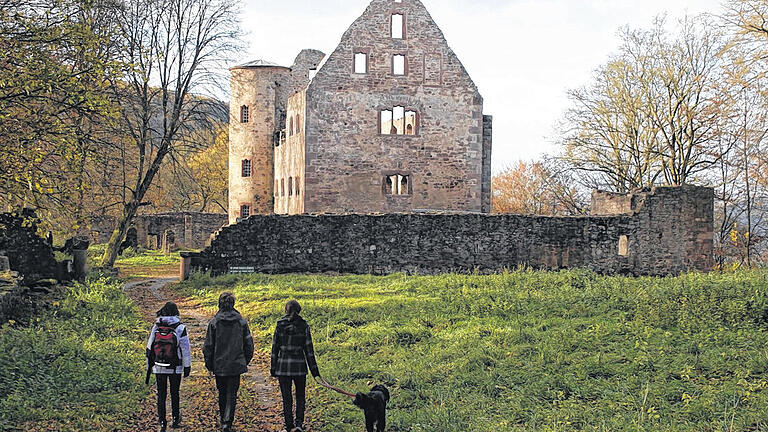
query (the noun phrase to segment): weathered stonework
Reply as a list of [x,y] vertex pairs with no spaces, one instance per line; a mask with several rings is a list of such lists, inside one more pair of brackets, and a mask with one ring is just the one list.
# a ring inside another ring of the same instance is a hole
[[[471,78],[420,1],[373,0],[361,17],[350,26],[336,49],[319,68],[310,82],[307,75],[323,58],[318,51],[303,51],[291,69],[248,65],[232,69],[232,114],[239,117],[242,107],[250,107],[257,124],[242,124],[239,118],[233,118],[230,139],[230,224],[247,214],[269,214],[407,212],[419,210],[490,212],[492,117],[483,115],[483,100]],[[396,108],[404,112],[400,134],[388,134],[394,121],[382,119],[382,111],[390,110],[394,120]],[[243,178],[241,166],[244,159],[253,159],[254,179]],[[403,16],[402,37],[392,33],[392,23],[395,15]],[[396,73],[395,56],[404,56],[403,74]],[[363,70],[355,70],[355,54],[362,56]],[[279,146],[273,151],[267,144],[270,134],[278,137],[270,143]],[[393,179],[402,183],[398,189],[387,184]],[[273,87],[292,90],[292,94],[284,94]],[[288,184],[298,187],[298,195]]]
[[21,214],[0,214],[0,255],[7,257],[11,270],[19,273],[22,277],[22,283],[28,285],[43,279],[56,279],[58,264],[55,259],[52,247],[48,242],[37,234],[37,219],[35,213],[26,211]]
[[[257,216],[222,230],[210,247],[198,254],[185,254],[191,269],[218,274],[247,271],[270,273],[316,273],[325,272],[386,274],[396,272],[431,274],[447,272],[493,272],[525,265],[541,269],[587,268],[600,273],[663,276],[692,270],[709,271],[713,262],[713,224],[714,194],[713,189],[687,186],[678,188],[658,188],[626,197],[634,206],[604,207],[598,202],[594,205],[599,216],[564,218],[506,215],[455,214],[320,215],[314,216]],[[596,192],[595,197],[599,202],[607,195]]]
[[[208,213],[180,212],[178,213],[167,213],[137,216],[127,235],[127,242],[150,249],[157,249],[170,250],[176,248],[201,249],[207,246],[212,236],[223,226],[227,224],[227,214]],[[115,218],[109,217],[102,217],[91,220],[89,236],[93,243],[107,243],[114,229],[116,222]]]
[[[321,52],[314,50],[303,50],[296,58],[293,66],[289,68],[266,62],[260,61],[232,68],[230,114],[229,183],[229,221],[234,224],[243,216],[242,211],[244,205],[248,208],[248,214],[270,214],[274,212],[275,147],[280,145],[284,140],[287,121],[288,100],[290,96],[305,89],[309,81],[309,71],[317,67],[325,55]],[[245,176],[243,172],[243,161],[249,161],[251,166],[250,175]],[[247,119],[243,117],[243,107],[248,109]]]

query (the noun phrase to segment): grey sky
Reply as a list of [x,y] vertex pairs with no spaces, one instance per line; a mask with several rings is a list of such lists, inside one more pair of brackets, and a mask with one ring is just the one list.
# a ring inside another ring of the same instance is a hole
[[[485,100],[485,112],[494,116],[494,147],[493,164],[495,172],[519,159],[530,159],[554,150],[555,127],[568,105],[566,91],[589,82],[592,71],[606,60],[619,44],[617,33],[622,26],[648,27],[655,16],[666,12],[670,19],[705,12],[719,13],[721,0],[422,0],[478,86]],[[363,12],[370,0],[244,0],[242,20],[249,45],[241,60],[245,62],[259,57],[289,66],[301,48],[317,48],[330,55],[347,27]]]

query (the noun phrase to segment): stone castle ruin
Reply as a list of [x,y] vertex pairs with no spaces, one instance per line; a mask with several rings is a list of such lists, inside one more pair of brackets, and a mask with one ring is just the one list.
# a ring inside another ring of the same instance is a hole
[[303,50],[289,69],[263,60],[232,68],[230,119],[230,174],[229,219],[232,224],[255,214],[358,213],[387,213],[432,210],[490,213],[492,117],[483,115],[483,97],[422,3],[417,0],[374,0],[343,36],[337,49],[327,57],[317,50]]
[[524,265],[542,269],[588,268],[598,272],[643,275],[668,275],[690,270],[710,271],[713,264],[713,189],[697,187],[660,188],[623,195],[594,192],[591,216],[564,218],[512,215],[490,215],[492,118],[483,114],[483,98],[420,0],[373,0],[362,16],[351,25],[330,57],[316,50],[303,50],[290,68],[261,60],[233,68],[230,131],[230,162],[229,227],[222,229],[205,251],[183,254],[182,277],[191,271],[288,273],[292,272],[393,273],[492,272]]

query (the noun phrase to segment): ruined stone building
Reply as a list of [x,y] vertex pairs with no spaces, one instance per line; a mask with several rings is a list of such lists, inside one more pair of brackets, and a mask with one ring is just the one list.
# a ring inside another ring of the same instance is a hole
[[231,86],[229,219],[231,224],[255,214],[352,213],[388,213],[436,210],[483,213],[490,212],[492,117],[483,115],[483,97],[420,0],[373,0],[361,17],[352,24],[333,53],[327,56],[316,50],[303,50],[290,68],[261,60],[233,68]]

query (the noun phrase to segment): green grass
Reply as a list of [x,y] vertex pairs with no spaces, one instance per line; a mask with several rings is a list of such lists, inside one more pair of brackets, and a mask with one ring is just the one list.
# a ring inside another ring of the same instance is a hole
[[[178,251],[167,254],[160,250],[139,249],[129,248],[124,251],[116,260],[115,265],[120,271],[120,277],[128,280],[133,279],[144,279],[172,275],[177,275],[179,272],[180,258]],[[99,267],[105,249],[105,245],[92,245],[89,249],[88,256],[90,268]]]
[[144,361],[142,344],[146,329],[138,310],[123,292],[120,283],[106,279],[95,279],[69,289],[61,299],[53,303],[49,310],[34,317],[29,327],[19,327],[7,324],[0,328],[0,424],[15,430],[121,430],[120,425],[135,415],[140,406],[139,401],[146,398],[148,390],[142,383],[141,370]]
[[[232,289],[238,297],[238,308],[250,321],[256,338],[268,350],[275,322],[288,298],[300,300],[312,329],[321,370],[328,380],[355,391],[364,391],[373,383],[386,383],[392,392],[388,431],[460,432],[523,431],[768,431],[768,272],[702,275],[694,274],[668,279],[603,277],[582,270],[556,273],[520,271],[496,276],[470,276],[448,275],[435,277],[309,276],[228,276],[217,279],[199,275],[180,287],[214,309],[218,292]],[[312,386],[310,393],[313,420],[322,422],[319,431],[342,432],[362,430],[362,415],[349,400]]]

